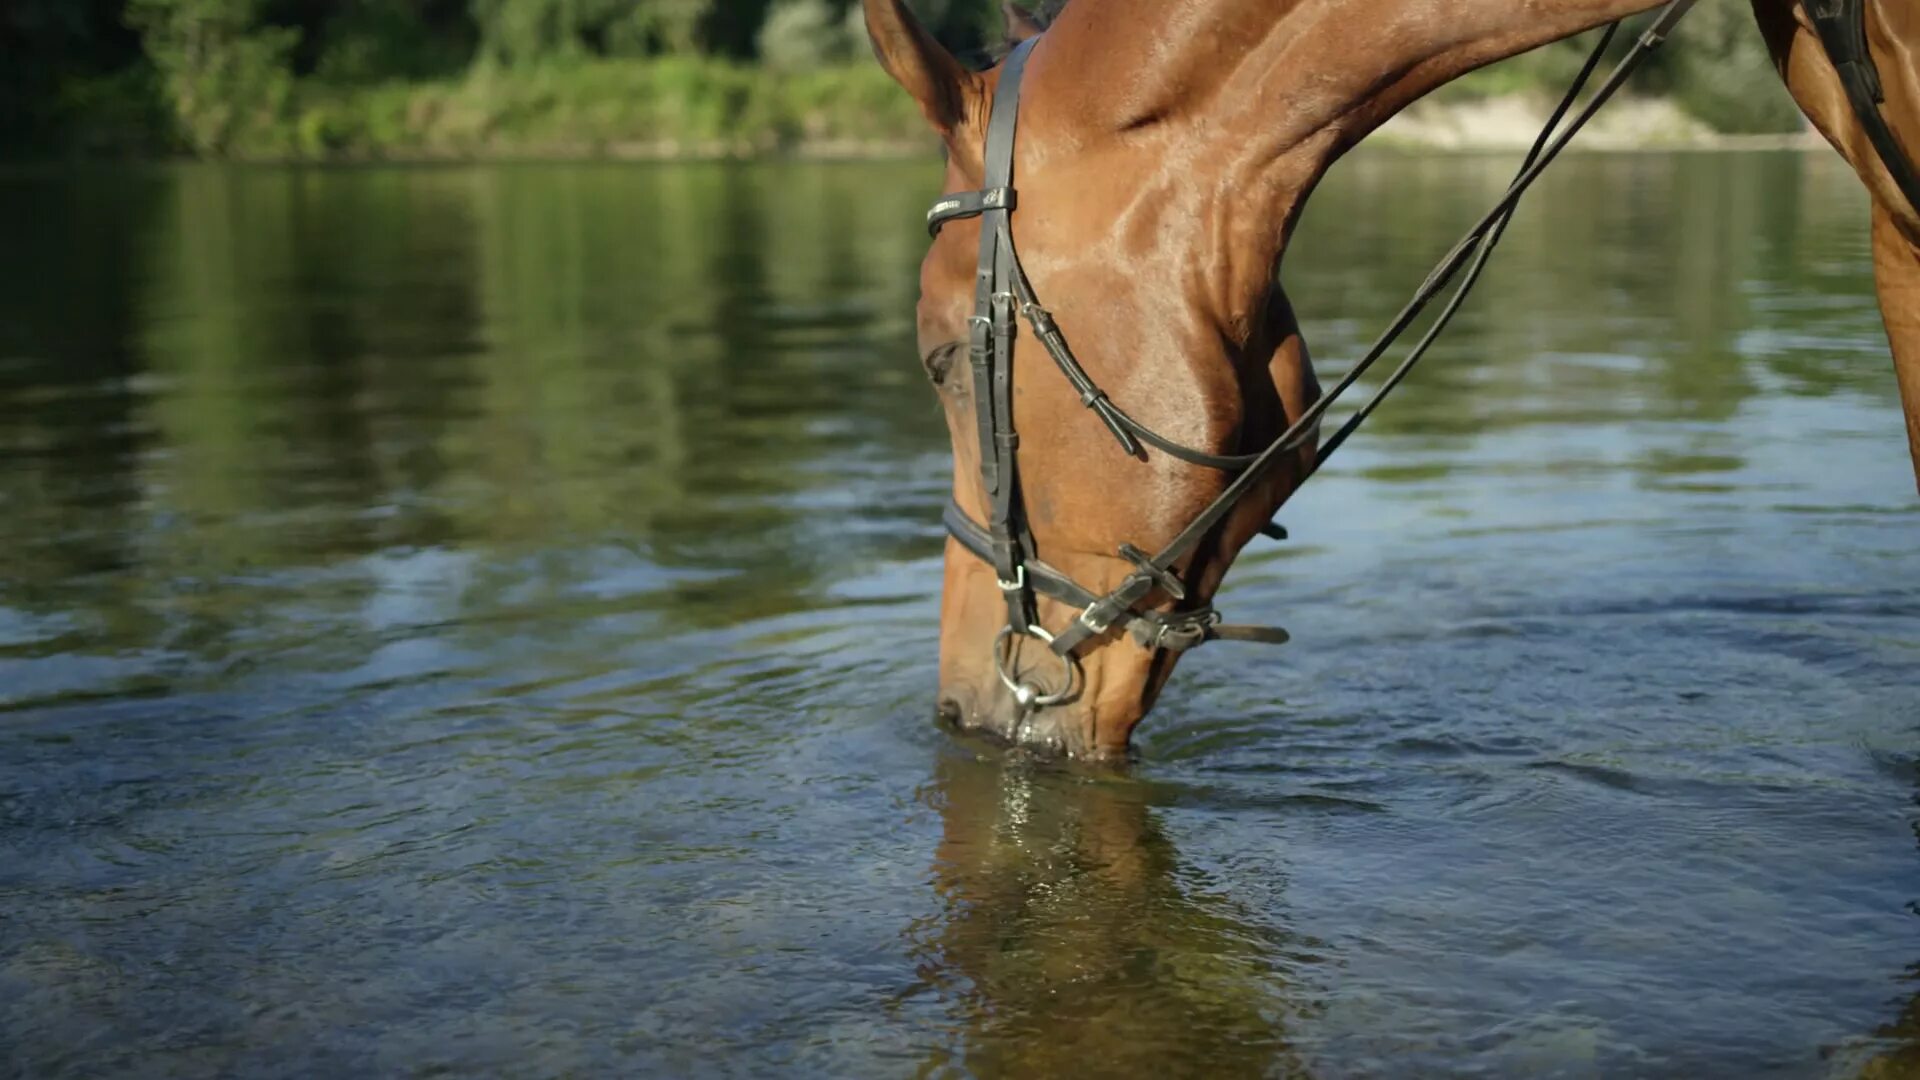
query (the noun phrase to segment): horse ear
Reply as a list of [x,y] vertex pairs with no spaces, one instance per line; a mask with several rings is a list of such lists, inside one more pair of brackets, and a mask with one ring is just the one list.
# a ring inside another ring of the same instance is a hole
[[865,19],[874,51],[884,69],[914,98],[933,127],[951,143],[956,133],[971,121],[975,103],[982,97],[981,83],[926,30],[904,4],[904,0],[863,0]]
[[1009,0],[1001,4],[1007,28],[1006,32],[1009,44],[1017,45],[1031,38],[1039,36],[1044,30],[1044,26],[1030,13],[1017,6]]

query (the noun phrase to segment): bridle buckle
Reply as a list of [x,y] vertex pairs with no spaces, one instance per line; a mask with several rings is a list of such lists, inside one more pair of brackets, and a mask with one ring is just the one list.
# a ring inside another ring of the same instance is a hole
[[1118,548],[1119,555],[1133,564],[1139,572],[1175,600],[1184,600],[1187,595],[1185,587],[1171,570],[1162,569],[1154,563],[1149,555],[1131,543],[1121,543]]
[[1111,604],[1104,598],[1086,606],[1076,620],[1094,634],[1102,634],[1111,628],[1119,617]]
[[1215,629],[1222,621],[1220,614],[1210,607],[1196,611],[1177,614],[1134,623],[1134,640],[1144,648],[1183,652],[1199,646],[1212,638]]
[[1016,572],[1014,577],[1011,581],[998,578],[996,573],[996,583],[1001,592],[1017,592],[1024,591],[1027,587],[1027,579],[1026,568],[1023,564],[1016,567]]

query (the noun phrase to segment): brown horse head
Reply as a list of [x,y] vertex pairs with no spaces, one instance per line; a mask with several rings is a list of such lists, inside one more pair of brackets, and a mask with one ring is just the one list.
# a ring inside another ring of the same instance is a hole
[[[1657,0],[1212,0],[1072,0],[1032,46],[1021,91],[1011,230],[1027,277],[1085,369],[1118,406],[1168,437],[1208,454],[1258,451],[1316,401],[1319,390],[1293,314],[1276,278],[1279,261],[1302,202],[1338,156],[1406,104],[1474,67],[1657,5]],[[1113,588],[1135,570],[1118,545],[1157,551],[1224,489],[1230,476],[1150,449],[1131,455],[1109,434],[1029,334],[1014,342],[1013,411],[1020,496],[1035,555],[1095,593]],[[1037,640],[1013,637],[1004,656],[996,642],[1009,617],[993,568],[950,541],[944,583],[939,697],[942,714],[963,727],[1088,758],[1121,755],[1176,664],[1179,653],[1141,645],[1117,628],[1081,644],[1070,700],[1034,711],[1000,677],[1059,685],[1058,660]],[[968,340],[981,225],[962,219],[944,227],[922,264],[918,330],[922,360],[945,406],[955,457],[953,500],[975,522],[987,519]],[[880,62],[914,98],[947,147],[947,193],[982,189],[985,130],[1002,69],[971,73],[944,50],[898,0],[863,0]],[[1134,609],[1162,612],[1208,605],[1233,559],[1312,468],[1314,446],[1301,446],[1174,568],[1186,599],[1156,589]],[[1080,612],[1041,597],[1037,624],[1058,631]],[[1010,37],[1039,35],[1040,22],[1014,12]]]
[[[1076,353],[1117,403],[1156,430],[1197,449],[1222,454],[1257,447],[1315,397],[1313,379],[1286,305],[1272,285],[1272,258],[1222,230],[1251,226],[1228,192],[1203,190],[1166,155],[1187,132],[1150,122],[1123,134],[1049,106],[1080,74],[1065,43],[1076,11],[1071,6],[1033,53],[1025,86],[1016,172],[1020,203],[1015,229],[1024,267]],[[1153,551],[1177,533],[1227,483],[1228,475],[1154,453],[1130,457],[1088,411],[1036,344],[1016,341],[1015,421],[1021,498],[1039,557],[1093,591],[1111,589],[1134,568],[1116,553],[1123,541]],[[940,696],[943,712],[963,726],[1083,756],[1120,754],[1173,668],[1177,653],[1143,648],[1118,629],[1082,646],[1074,698],[1029,715],[999,678],[994,652],[1008,614],[992,568],[950,544],[944,592]],[[986,521],[972,378],[965,348],[979,241],[979,223],[962,220],[943,229],[923,264],[918,324],[921,354],[946,410],[955,453],[954,498],[975,520]],[[893,4],[869,4],[870,26],[885,66],[915,97],[948,146],[947,192],[980,189],[986,116],[999,73],[968,73]],[[1207,602],[1232,559],[1298,479],[1298,468],[1277,475],[1270,495],[1253,501],[1179,568],[1193,605]],[[1012,643],[1011,667],[1050,685],[1063,681],[1059,663],[1035,640]],[[1036,609],[1040,626],[1061,627],[1079,611],[1043,598]],[[1022,16],[1009,25],[1015,39],[1040,29]],[[1141,607],[1166,609],[1174,600],[1157,592]]]

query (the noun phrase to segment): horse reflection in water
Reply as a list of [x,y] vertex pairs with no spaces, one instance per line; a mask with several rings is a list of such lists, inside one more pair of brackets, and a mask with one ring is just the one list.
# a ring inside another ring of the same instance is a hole
[[1109,776],[1093,778],[961,750],[944,753],[920,796],[943,820],[931,878],[943,911],[908,928],[905,936],[922,980],[913,994],[939,994],[957,1025],[954,1040],[923,1062],[923,1075],[961,1071],[974,1075],[1299,1074],[1304,1068],[1288,1048],[1286,1020],[1300,1009],[1286,934],[1256,922],[1227,899],[1205,894],[1162,827],[1150,785]]

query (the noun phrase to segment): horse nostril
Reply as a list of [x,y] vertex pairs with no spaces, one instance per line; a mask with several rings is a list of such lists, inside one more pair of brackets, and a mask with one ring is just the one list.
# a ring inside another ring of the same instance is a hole
[[958,728],[963,717],[963,711],[960,705],[951,699],[942,699],[938,704],[936,710],[936,720],[946,726]]

